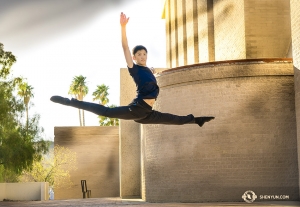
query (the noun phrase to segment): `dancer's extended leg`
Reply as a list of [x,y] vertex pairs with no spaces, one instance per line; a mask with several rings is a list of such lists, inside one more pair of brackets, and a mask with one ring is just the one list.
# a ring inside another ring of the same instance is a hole
[[215,118],[213,117],[195,117],[191,114],[186,116],[180,116],[172,114],[167,113],[163,113],[153,110],[148,116],[143,119],[137,120],[135,120],[136,122],[144,124],[161,124],[174,125],[193,124],[197,124],[201,127],[203,126],[205,122],[209,122],[211,120]]
[[70,106],[88,111],[94,113],[98,115],[104,116],[112,118],[116,118],[128,120],[142,119],[148,115],[148,112],[144,110],[142,108],[135,105],[123,106],[111,108],[98,104],[75,100],[77,99],[70,99],[58,96],[52,96],[50,100],[54,102],[69,106]]
[[181,125],[189,123],[195,123],[195,120],[193,115],[181,116],[176,115],[167,113],[163,113],[153,110],[152,111],[147,117],[143,118],[145,119],[135,120],[135,121],[139,123],[148,124],[162,124],[177,125]]
[[162,124],[173,125],[194,124],[198,124],[201,128],[205,122],[209,122],[211,120],[215,117],[195,117],[191,114],[186,116],[180,116],[172,114],[166,113],[162,113],[154,110],[148,105],[143,101],[133,101],[130,105],[111,108],[98,104],[88,102],[80,101],[73,99],[64,98],[59,96],[52,96],[51,101],[65,105],[70,106],[92,112],[98,115],[114,118],[129,120],[133,120],[139,123],[146,124]]

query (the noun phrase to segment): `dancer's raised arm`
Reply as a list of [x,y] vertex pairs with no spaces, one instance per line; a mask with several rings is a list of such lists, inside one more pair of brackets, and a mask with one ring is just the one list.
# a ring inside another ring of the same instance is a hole
[[126,30],[126,26],[129,20],[129,16],[128,19],[125,14],[122,12],[120,16],[120,20],[122,36],[122,45],[124,54],[127,64],[128,67],[131,68],[133,67],[133,62],[129,48],[127,39]]

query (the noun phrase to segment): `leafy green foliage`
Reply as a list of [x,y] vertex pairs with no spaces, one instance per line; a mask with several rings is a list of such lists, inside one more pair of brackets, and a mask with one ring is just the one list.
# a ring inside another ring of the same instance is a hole
[[0,182],[15,181],[14,176],[22,172],[22,170],[30,168],[34,159],[41,159],[41,155],[46,152],[48,148],[47,144],[40,136],[43,130],[43,129],[39,127],[39,114],[27,119],[29,120],[27,125],[22,122],[24,114],[25,108],[24,102],[14,95],[19,85],[23,83],[23,78],[9,78],[10,72],[10,68],[16,60],[16,59],[11,52],[5,52],[3,49],[3,44],[0,43],[0,167]]
[[[109,86],[107,86],[104,84],[100,85],[97,85],[97,89],[94,91],[92,95],[94,96],[93,101],[98,100],[99,100],[99,104],[104,105],[106,105],[111,108],[116,107],[116,105],[112,105],[108,106],[109,101],[108,97],[109,93],[108,92]],[[113,118],[102,116],[98,116],[99,120],[99,125],[102,126],[118,126],[119,124],[119,119],[115,118]]]
[[71,187],[73,184],[70,179],[70,175],[69,171],[76,170],[77,157],[75,152],[73,152],[69,149],[62,146],[56,145],[49,153],[48,155],[39,160],[34,161],[33,166],[31,170],[27,170],[22,173],[20,180],[24,182],[49,182],[50,186],[57,189],[63,186],[65,188]]
[[0,44],[0,78],[6,78],[10,73],[11,66],[16,62],[16,58],[11,52],[5,51],[4,50],[4,46],[1,42]]
[[98,100],[99,100],[99,104],[104,105],[105,105],[110,102],[109,101],[108,97],[109,93],[108,92],[109,86],[107,86],[104,84],[100,85],[97,85],[97,89],[94,91],[92,95],[94,96],[93,101]]

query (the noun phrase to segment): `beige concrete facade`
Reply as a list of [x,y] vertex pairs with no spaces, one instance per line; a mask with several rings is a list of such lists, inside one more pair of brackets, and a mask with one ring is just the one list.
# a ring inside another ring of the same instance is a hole
[[[294,76],[295,88],[295,103],[296,111],[297,129],[297,133],[298,159],[298,163],[299,173],[300,171],[300,70],[300,24],[299,26],[300,18],[299,12],[300,10],[300,1],[296,0],[290,0],[291,14],[292,35],[293,55]],[[299,193],[300,191],[300,172],[299,174]]]
[[83,198],[81,187],[81,180],[86,180],[88,190],[91,190],[91,198],[112,197],[118,197],[120,194],[119,185],[119,127],[115,127],[111,126],[107,127],[99,126],[93,127],[55,127],[54,132],[55,136],[54,143],[68,148],[77,154],[77,170],[69,172],[71,176],[70,178],[73,184],[72,188],[63,188],[55,189],[55,199],[76,199]]
[[0,201],[6,200],[21,201],[33,201],[31,200],[38,201],[45,201],[49,200],[49,183],[47,182],[29,182],[25,183],[0,183]]
[[241,1],[237,0],[228,0],[224,1],[220,0],[218,1],[214,0],[213,7],[214,18],[215,56],[215,61],[227,60],[242,59],[246,59],[245,34],[245,21],[244,17],[245,15],[244,4],[244,0]]
[[165,6],[164,17],[166,21],[167,51],[167,67],[172,68],[192,64],[217,61],[241,59],[268,58],[278,58],[287,57],[290,46],[291,40],[290,5],[289,1],[275,0],[271,1],[267,0],[178,0],[174,1],[170,0],[165,0]]
[[211,32],[213,28],[210,27],[211,23],[213,23],[210,18],[213,14],[212,11],[207,3],[207,0],[197,0],[197,10],[198,16],[197,14],[198,20],[197,19],[198,25],[198,44],[199,62],[206,62],[213,61],[215,60],[211,58],[213,57],[214,59],[214,54],[210,54],[211,50],[208,49],[210,48],[214,48],[214,46],[208,46],[214,43],[213,41],[212,43],[213,37],[212,32]]
[[246,190],[253,190],[256,194],[271,195],[289,195],[291,200],[299,200],[296,123],[294,99],[294,84],[292,61],[288,58],[285,62],[281,60],[272,62],[252,61],[206,64],[180,68],[164,72],[158,79],[161,93],[154,107],[155,110],[182,115],[193,114],[197,116],[209,115],[216,116],[215,120],[201,128],[196,125],[173,126],[165,125],[143,125],[143,143],[144,181],[143,193],[145,201],[152,202],[214,202],[218,201],[235,202],[243,201],[241,197]]
[[[294,75],[291,59],[273,59],[275,58],[287,58],[291,43],[290,5],[288,1],[247,0],[166,0],[163,15],[166,21],[167,51],[167,65],[171,70],[164,72],[158,79],[161,90],[160,95],[154,107],[155,110],[177,114],[212,115],[217,119],[201,128],[192,125],[182,126],[144,125],[141,128],[142,178],[142,199],[151,202],[191,202],[242,201],[241,194],[250,189],[259,194],[287,194],[291,200],[299,200],[299,178],[295,100],[295,87],[297,93],[297,83],[294,83]],[[297,19],[299,10],[295,9],[295,19]],[[212,62],[206,65],[196,63]]]
[[[154,110],[182,115],[193,114],[197,116],[213,115],[216,119],[200,128],[196,125],[171,126],[165,125],[140,125],[132,121],[120,121],[120,194],[122,198],[139,197],[148,202],[244,202],[242,196],[245,191],[252,190],[258,195],[288,195],[290,201],[300,200],[300,152],[300,120],[299,104],[300,98],[300,63],[300,39],[299,18],[300,4],[298,0],[285,1],[281,0],[165,0],[163,16],[166,21],[166,46],[167,66],[170,70],[165,71],[157,78],[160,89],[160,94],[154,106]],[[121,90],[120,105],[127,105],[135,96],[135,86],[126,69],[120,69]],[[293,61],[286,58],[292,42],[293,46]],[[265,201],[259,198],[255,202]]]
[[[120,183],[120,196],[123,198],[135,198],[133,197],[141,198],[141,175],[140,152],[141,148],[140,143],[140,124],[133,121],[127,120],[120,120]],[[128,72],[128,68],[121,68],[120,71],[120,105],[127,105],[135,98],[136,94],[136,87],[131,77]]]
[[[120,120],[120,196],[123,198],[141,198],[142,196],[142,181],[144,171],[142,165],[143,159],[141,159],[141,151],[143,148],[141,145],[141,125],[133,121],[125,120]],[[127,68],[121,68],[120,71],[120,105],[128,105],[136,96],[136,87],[132,78],[129,74]],[[160,68],[155,68],[155,71],[159,73],[166,69]]]
[[288,52],[291,40],[291,32],[290,9],[290,1],[284,1],[278,0],[272,1],[244,0],[245,20],[246,46],[246,55],[248,59],[253,58],[262,58],[287,57]]

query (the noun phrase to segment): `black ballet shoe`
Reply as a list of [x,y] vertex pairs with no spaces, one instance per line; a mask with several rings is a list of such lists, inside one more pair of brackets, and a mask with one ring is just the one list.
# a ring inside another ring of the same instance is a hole
[[216,117],[195,117],[195,123],[199,125],[201,128],[203,126],[205,122],[208,122],[214,119]]
[[58,103],[60,104],[69,106],[71,102],[70,99],[59,96],[53,96],[49,99],[53,102]]

